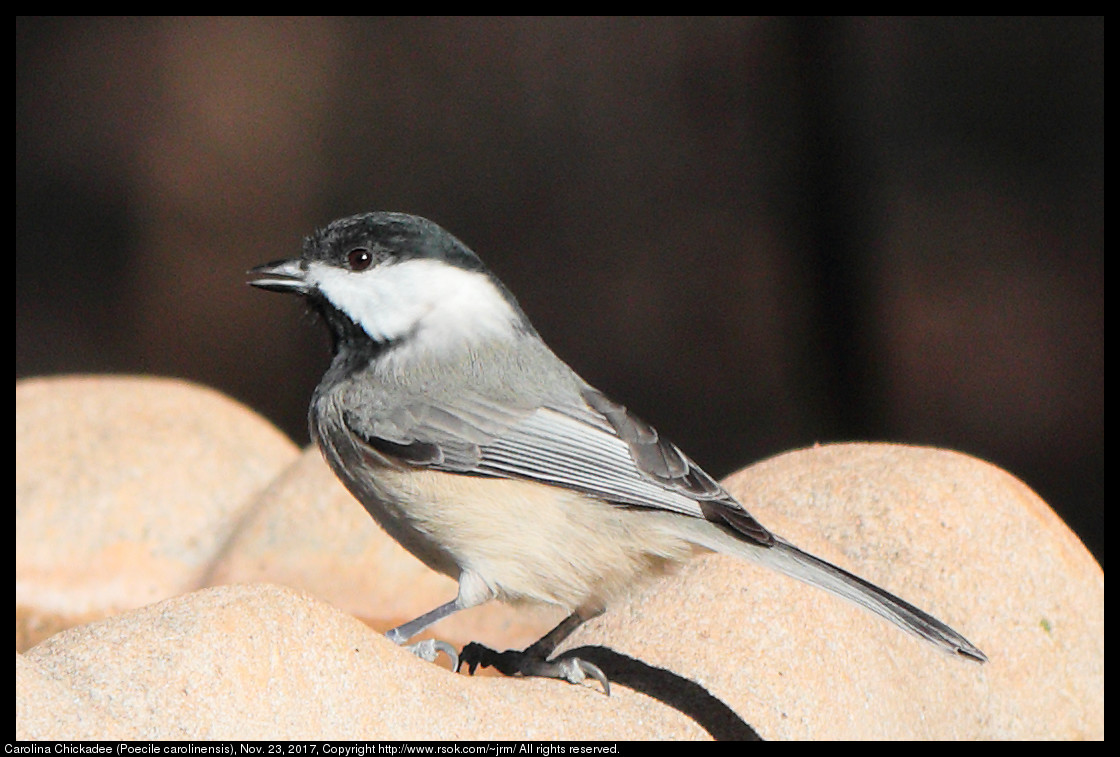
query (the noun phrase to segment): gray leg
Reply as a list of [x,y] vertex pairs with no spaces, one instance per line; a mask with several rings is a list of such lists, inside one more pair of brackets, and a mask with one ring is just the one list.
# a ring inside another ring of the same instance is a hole
[[[494,591],[477,575],[465,570],[459,577],[459,591],[455,599],[440,606],[431,611],[386,632],[386,637],[395,644],[403,645],[431,625],[460,610],[483,604],[494,597]],[[457,672],[459,665],[459,657],[455,649],[447,642],[429,639],[419,642],[408,647],[416,655],[433,663],[441,650],[451,659],[451,669]]]
[[[429,626],[461,609],[458,597],[417,618],[387,631],[385,636],[396,645],[405,645],[409,640]],[[434,662],[440,650],[450,658],[452,671],[457,671],[459,664],[458,654],[453,646],[446,642],[433,639],[428,639],[409,646],[410,651],[429,662]]]
[[386,636],[396,644],[402,645],[429,626],[461,609],[458,597],[417,618],[394,628],[386,632]]

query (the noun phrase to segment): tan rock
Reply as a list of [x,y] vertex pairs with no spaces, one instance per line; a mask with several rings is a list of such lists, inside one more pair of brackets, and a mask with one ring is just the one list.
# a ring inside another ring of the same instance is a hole
[[573,636],[568,646],[601,645],[642,662],[615,661],[634,687],[666,686],[666,676],[646,671],[648,665],[698,683],[770,739],[1103,739],[1104,647],[1103,571],[1075,536],[1031,490],[1008,473],[974,458],[944,450],[873,444],[848,444],[793,451],[750,467],[730,477],[726,485],[762,522],[798,545],[857,573],[943,619],[986,652],[991,662],[982,666],[944,653],[868,613],[823,592],[739,560],[716,555],[694,561],[678,574],[646,587],[633,602],[597,619]]
[[16,653],[16,739],[51,738],[48,734],[59,734],[58,739],[83,740],[98,740],[108,738],[107,734],[130,734],[129,729],[100,708],[90,706],[84,700],[88,698],[88,692],[77,682],[55,679],[43,672],[38,664],[23,654]]
[[[237,585],[203,590],[58,634],[23,655],[35,678],[17,690],[17,739],[66,739],[91,731],[85,724],[99,723],[102,739],[583,739],[702,738],[706,734],[688,718],[625,689],[608,698],[596,689],[552,681],[467,677],[420,660],[350,616],[307,595],[270,585]],[[58,710],[60,718],[44,717]]]
[[299,452],[293,443],[259,415],[211,389],[172,379],[91,376],[23,380],[16,383],[16,572],[17,648],[25,648],[45,633],[195,589],[244,510],[256,496]]
[[[763,523],[802,547],[872,580],[949,623],[990,655],[984,666],[946,655],[876,617],[810,587],[729,557],[708,556],[646,586],[576,633],[568,644],[612,676],[612,695],[556,681],[469,677],[417,659],[353,617],[383,629],[442,603],[454,593],[454,582],[431,573],[388,539],[332,477],[314,449],[301,454],[271,426],[228,399],[180,381],[98,377],[17,382],[17,638],[55,634],[17,659],[17,735],[23,738],[445,738],[590,739],[746,737],[753,731],[771,739],[954,738],[964,739],[1103,738],[1103,571],[1051,510],[1015,477],[973,458],[943,450],[867,444],[818,447],[777,456],[733,475],[726,484]],[[432,635],[460,643],[472,638],[496,647],[526,644],[558,616],[532,616],[494,604],[437,624]],[[191,591],[204,584],[262,581],[298,587],[315,596],[257,583]]]

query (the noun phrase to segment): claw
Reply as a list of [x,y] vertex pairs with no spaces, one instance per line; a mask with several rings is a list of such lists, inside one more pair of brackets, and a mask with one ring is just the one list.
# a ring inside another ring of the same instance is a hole
[[578,684],[590,677],[598,681],[602,686],[606,696],[610,697],[610,685],[608,679],[598,666],[578,658],[570,658],[559,662],[558,671],[561,677],[573,684]]
[[610,695],[610,685],[607,677],[599,667],[586,661],[580,660],[580,666],[583,671],[598,681],[602,686],[604,690],[604,694],[609,697]]
[[441,651],[448,656],[451,662],[451,671],[457,671],[459,664],[459,655],[453,646],[446,642],[433,639],[428,639],[406,647],[415,655],[429,662],[434,662]]
[[458,654],[454,647],[448,643],[440,641],[436,643],[437,648],[443,651],[448,657],[450,661],[450,669],[457,672],[459,664]]

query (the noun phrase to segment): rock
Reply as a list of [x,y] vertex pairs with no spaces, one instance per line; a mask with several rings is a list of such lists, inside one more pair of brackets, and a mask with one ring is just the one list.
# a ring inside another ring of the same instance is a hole
[[856,573],[942,619],[982,649],[991,660],[983,666],[943,652],[867,612],[816,589],[745,562],[717,554],[694,561],[676,575],[645,587],[632,603],[600,617],[572,636],[567,647],[602,644],[641,663],[616,662],[637,687],[665,685],[665,677],[646,670],[646,665],[698,683],[769,739],[1103,739],[1104,645],[1104,573],[1078,539],[1028,487],[1004,471],[975,458],[944,450],[881,444],[846,444],[799,450],[748,467],[727,479],[726,486],[763,523],[799,546]]
[[[227,398],[181,382],[151,379],[71,378],[17,382],[17,636],[50,635],[16,660],[18,738],[582,739],[589,740],[717,738],[820,739],[974,739],[1103,738],[1103,571],[1039,497],[1008,473],[974,458],[943,450],[868,443],[815,447],[766,460],[729,477],[726,485],[765,525],[806,549],[890,590],[950,624],[989,654],[986,666],[945,654],[857,607],[744,561],[711,554],[646,585],[574,634],[567,646],[605,670],[614,682],[609,699],[593,684],[456,675],[394,646],[378,632],[447,600],[455,583],[430,572],[388,539],[331,476],[314,449],[302,453],[265,422]],[[495,647],[525,645],[557,618],[493,604],[435,625],[433,635],[460,643],[473,638]]]
[[642,739],[653,733],[679,739],[705,736],[694,722],[667,707],[650,708],[645,696],[623,691],[609,698],[596,689],[553,681],[466,677],[418,659],[347,614],[305,594],[270,585],[237,585],[205,589],[61,633],[25,653],[25,688],[17,687],[17,739],[68,739],[99,726],[101,739],[343,740],[458,739]]
[[22,380],[16,383],[16,573],[17,649],[24,649],[50,632],[196,589],[244,512],[260,493],[298,454],[296,446],[268,422],[244,406],[211,389],[172,379],[89,376]]

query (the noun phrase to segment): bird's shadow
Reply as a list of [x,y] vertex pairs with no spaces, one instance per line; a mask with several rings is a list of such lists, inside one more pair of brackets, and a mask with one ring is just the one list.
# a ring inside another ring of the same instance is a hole
[[760,735],[726,704],[695,682],[666,669],[655,667],[636,659],[602,646],[586,646],[566,651],[555,659],[575,657],[598,666],[610,681],[655,699],[691,718],[717,740],[760,741]]

